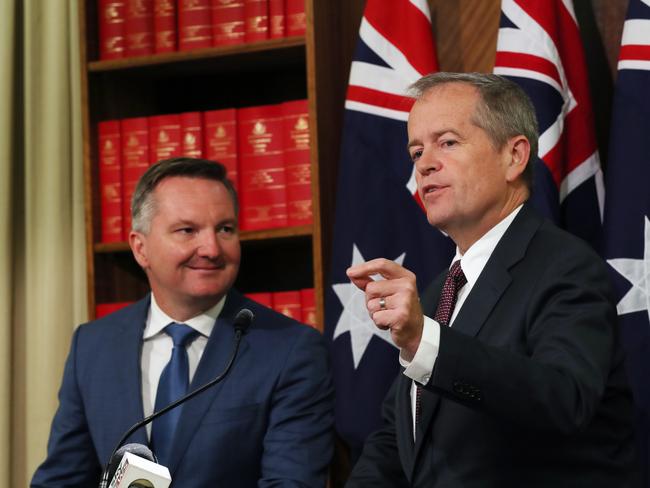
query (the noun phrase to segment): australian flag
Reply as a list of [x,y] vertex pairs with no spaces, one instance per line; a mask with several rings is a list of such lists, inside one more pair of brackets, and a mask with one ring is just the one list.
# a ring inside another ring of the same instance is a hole
[[586,62],[572,0],[503,0],[494,72],[507,77],[519,84],[530,97],[535,107],[540,131],[538,159],[534,163],[534,187],[531,202],[546,216],[562,227],[590,242],[598,250],[602,244],[602,218],[604,202],[604,183],[596,140],[586,67]]
[[636,405],[640,464],[643,470],[643,486],[650,487],[649,469],[650,461],[650,213],[650,1],[630,0],[622,38],[610,138],[610,148],[606,178],[607,200],[605,211],[605,252],[619,299],[617,307],[622,339],[627,355],[628,376],[634,393]]
[[330,286],[326,290],[326,336],[330,342],[336,392],[336,423],[339,434],[348,443],[355,458],[367,435],[380,426],[380,405],[399,368],[398,351],[392,342],[388,331],[381,331],[374,325],[365,307],[365,295],[351,283],[344,272],[350,265],[380,257],[394,260],[417,274],[420,289],[426,287],[436,274],[449,264],[453,247],[449,240],[429,225],[415,193],[414,168],[406,151],[407,139],[406,123],[413,100],[405,96],[410,85],[421,77],[437,69],[430,16],[427,0],[368,0],[361,23],[358,43],[352,64],[346,102],[339,176]]

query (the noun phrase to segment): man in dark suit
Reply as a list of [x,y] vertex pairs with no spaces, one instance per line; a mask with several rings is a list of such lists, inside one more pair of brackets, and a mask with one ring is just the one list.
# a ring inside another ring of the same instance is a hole
[[[532,182],[530,156],[537,153],[537,128],[533,106],[518,85],[496,75],[440,73],[426,76],[414,84],[415,101],[408,120],[408,149],[416,168],[417,186],[431,224],[452,237],[458,249],[449,271],[439,278],[419,302],[414,274],[389,260],[377,259],[348,269],[348,275],[366,294],[367,308],[378,328],[389,328],[404,370],[394,383],[383,405],[384,427],[370,436],[346,486],[435,487],[631,487],[635,459],[632,430],[632,401],[624,373],[615,310],[604,264],[588,246],[539,217],[527,202]],[[383,275],[384,280],[372,280],[375,274]]]
[[[216,377],[225,367],[234,344],[233,319],[242,308],[249,308],[256,316],[241,344],[239,355],[227,379],[183,405],[178,417],[161,416],[163,423],[135,432],[127,442],[149,444],[170,470],[175,487],[324,486],[332,450],[333,396],[324,344],[319,333],[244,297],[232,288],[239,269],[240,257],[236,194],[221,164],[208,161],[179,158],[160,162],[150,168],[140,180],[132,201],[133,227],[128,239],[136,260],[146,273],[152,293],[133,305],[104,318],[79,326],[74,335],[59,396],[60,404],[52,425],[47,458],[33,476],[32,487],[90,487],[98,484],[102,469],[119,439],[130,426],[170,402],[167,375],[180,369],[180,382],[190,383],[190,391]],[[176,344],[175,330],[182,330],[183,340]]]

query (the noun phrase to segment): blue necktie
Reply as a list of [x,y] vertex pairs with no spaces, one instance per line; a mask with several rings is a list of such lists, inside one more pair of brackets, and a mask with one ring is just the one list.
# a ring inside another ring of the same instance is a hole
[[[199,333],[185,324],[172,323],[163,330],[172,338],[173,344],[171,358],[161,374],[156,395],[155,408],[156,412],[172,403],[187,393],[189,385],[189,365],[186,347]],[[182,406],[171,410],[155,420],[152,425],[151,442],[160,463],[164,465],[168,463],[167,457],[171,448],[174,434],[180,415]]]

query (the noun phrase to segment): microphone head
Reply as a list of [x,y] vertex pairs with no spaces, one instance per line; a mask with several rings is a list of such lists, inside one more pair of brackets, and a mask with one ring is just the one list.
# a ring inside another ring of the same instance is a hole
[[137,443],[128,443],[119,448],[113,455],[111,458],[108,469],[108,476],[107,478],[109,483],[113,478],[118,467],[124,455],[128,452],[152,462],[157,463],[157,459],[151,450],[145,445]]
[[252,311],[246,308],[244,308],[239,311],[235,317],[233,324],[236,330],[241,332],[242,334],[246,333],[248,328],[254,319],[254,315]]

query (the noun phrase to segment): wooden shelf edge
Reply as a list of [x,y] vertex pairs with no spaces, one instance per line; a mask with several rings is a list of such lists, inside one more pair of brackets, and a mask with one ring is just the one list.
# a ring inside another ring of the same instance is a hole
[[[313,235],[313,225],[303,225],[290,227],[240,232],[240,240],[244,242],[283,239],[298,237],[308,237]],[[109,243],[94,243],[94,250],[96,254],[105,254],[125,252],[129,252],[130,248],[127,242],[113,242]]]
[[159,65],[223,57],[227,56],[278,50],[305,46],[306,42],[304,35],[228,46],[208,48],[190,51],[179,51],[161,54],[100,61],[90,61],[87,65],[89,72],[105,72]]

